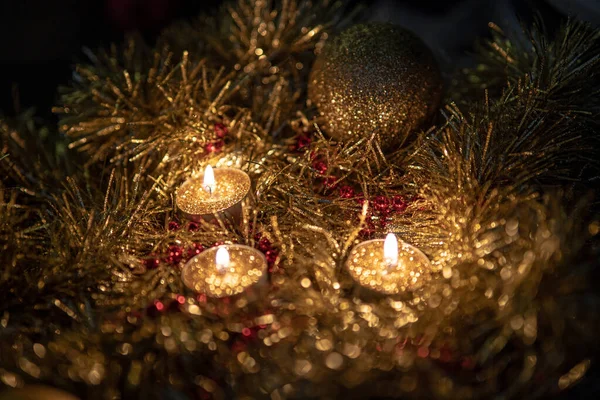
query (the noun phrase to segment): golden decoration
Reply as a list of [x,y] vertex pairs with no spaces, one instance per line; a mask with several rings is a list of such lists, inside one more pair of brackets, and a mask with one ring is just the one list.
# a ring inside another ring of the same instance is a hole
[[[182,280],[187,287],[195,292],[205,294],[210,297],[217,298],[232,296],[240,294],[250,287],[266,280],[267,264],[265,257],[260,251],[248,246],[234,244],[214,247],[206,250],[193,258],[182,269]],[[230,258],[227,268],[219,269],[215,261],[217,253],[220,248],[226,248]]]
[[394,25],[382,23],[370,23],[351,27],[326,44],[314,64],[309,80],[309,97],[319,110],[322,124],[329,135],[337,140],[356,140],[377,133],[381,147],[390,150],[405,143],[412,132],[426,122],[438,108],[442,92],[442,78],[433,55],[421,40],[412,33]]
[[[388,157],[353,140],[334,142],[316,133],[302,92],[308,83],[305,74],[326,34],[321,2],[242,0],[228,6],[231,18],[215,21],[214,45],[225,49],[231,60],[229,68],[210,53],[189,48],[188,62],[179,51],[171,57],[156,49],[138,57],[130,51],[92,55],[92,65],[82,65],[70,89],[63,90],[60,129],[51,129],[30,114],[0,122],[0,383],[15,390],[37,382],[66,389],[85,399],[201,396],[215,398],[348,398],[467,399],[545,397],[575,385],[593,365],[600,319],[591,306],[600,302],[597,280],[600,241],[597,203],[586,201],[586,177],[597,177],[597,121],[600,61],[600,30],[570,19],[551,36],[536,28],[517,42],[494,36],[479,52],[483,66],[458,79],[444,106],[446,121]],[[359,237],[373,227],[376,233],[391,230],[428,254],[433,268],[430,279],[397,295],[365,296],[344,265]],[[248,170],[256,187],[256,203],[244,209],[239,223],[174,224],[173,189],[206,163]],[[186,289],[178,263],[214,243],[244,243],[260,249],[274,269],[264,287],[256,272],[243,294],[213,302]],[[214,142],[216,123],[228,127],[221,152],[205,152],[204,144]],[[379,196],[406,198],[407,208],[382,211]],[[304,133],[312,138],[307,152],[287,150]],[[315,155],[327,165],[327,177],[314,169]],[[355,197],[342,197],[336,189],[347,185],[355,189]],[[206,35],[192,34],[187,41],[205,43]],[[259,287],[260,301],[245,301]],[[286,97],[278,78],[295,94]],[[337,188],[320,189],[332,177]],[[302,45],[312,37],[314,46]]]
[[404,242],[401,243],[398,249],[398,262],[393,266],[388,266],[384,254],[384,239],[376,239],[363,242],[353,248],[346,263],[347,270],[355,281],[365,288],[384,294],[392,295],[422,287],[424,283],[428,281],[432,272],[432,267],[427,257],[418,249]]
[[249,191],[251,184],[249,176],[241,170],[233,168],[215,168],[214,173],[216,183],[215,190],[212,192],[205,190],[203,181],[204,175],[195,176],[184,183],[177,191],[177,196],[176,200],[177,206],[183,213],[194,218],[198,216],[208,215],[224,211],[242,201]]

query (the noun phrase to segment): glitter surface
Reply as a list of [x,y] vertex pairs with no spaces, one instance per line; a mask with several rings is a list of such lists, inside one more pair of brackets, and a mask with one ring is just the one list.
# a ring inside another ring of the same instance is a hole
[[441,98],[442,78],[433,55],[423,42],[412,33],[392,24],[371,23],[353,26],[327,43],[313,66],[309,81],[309,97],[319,110],[325,130],[332,138],[349,140],[369,136],[374,132],[379,132],[381,146],[385,148],[401,145],[408,137],[411,131],[423,124],[437,109]]
[[[231,296],[239,294],[251,286],[263,281],[266,277],[267,262],[264,256],[260,251],[248,246],[234,244],[215,247],[206,250],[193,258],[184,265],[182,272],[182,280],[188,288],[196,292],[215,298]],[[217,250],[224,247],[228,250],[230,259],[229,267],[220,272],[215,262]]]
[[249,176],[241,170],[232,168],[216,168],[214,172],[216,184],[216,188],[214,192],[210,193],[204,189],[203,181],[204,175],[195,176],[187,180],[177,191],[177,207],[186,214],[194,216],[211,214],[226,210],[239,202],[245,197],[249,190],[251,184]]
[[352,249],[346,264],[348,270],[353,279],[362,286],[384,294],[396,294],[421,287],[431,274],[432,269],[429,259],[419,250],[404,242],[400,242],[397,267],[389,268],[384,257],[384,239],[377,239],[361,243]]

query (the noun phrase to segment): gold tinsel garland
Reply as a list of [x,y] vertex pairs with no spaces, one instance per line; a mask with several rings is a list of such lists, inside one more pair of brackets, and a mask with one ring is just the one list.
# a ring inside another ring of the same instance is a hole
[[[22,121],[2,123],[1,167],[5,173],[0,199],[1,296],[0,380],[10,388],[37,380],[65,388],[85,398],[163,398],[176,393],[187,398],[426,397],[452,398],[539,397],[570,386],[583,376],[593,355],[598,318],[589,310],[599,301],[592,285],[598,257],[598,221],[589,210],[594,204],[569,200],[582,192],[567,185],[592,158],[598,87],[582,78],[598,74],[597,32],[570,20],[552,42],[534,29],[534,48],[554,49],[542,63],[542,52],[513,51],[512,43],[497,39],[488,46],[504,58],[484,54],[482,67],[468,73],[469,79],[450,93],[443,124],[419,135],[412,145],[385,156],[372,136],[349,143],[333,143],[322,134],[303,105],[304,71],[318,47],[327,26],[342,16],[326,2],[323,8],[310,2],[284,1],[280,7],[264,0],[244,0],[206,26],[221,26],[223,31],[168,30],[155,52],[133,41],[126,48],[92,56],[92,65],[78,66],[79,81],[63,92],[59,130],[72,138],[68,149],[47,148],[51,132]],[[265,297],[237,308],[187,292],[180,278],[180,266],[196,249],[226,242],[261,248],[270,258],[270,289]],[[359,291],[343,265],[350,250],[362,238],[378,236],[390,230],[421,249],[432,259],[432,277],[419,288],[394,296],[381,297]],[[173,193],[186,176],[207,164],[234,165],[247,171],[256,185],[244,207],[240,226],[225,219],[188,226],[176,219]],[[402,202],[393,212],[381,212],[390,197]],[[485,92],[481,84],[502,81],[502,90]],[[211,38],[208,46],[188,47],[193,39]],[[490,75],[499,62],[511,66]]]

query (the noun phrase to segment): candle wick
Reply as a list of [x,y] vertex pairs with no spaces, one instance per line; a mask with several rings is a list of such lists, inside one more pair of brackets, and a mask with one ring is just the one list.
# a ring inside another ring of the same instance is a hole
[[396,268],[398,266],[398,262],[396,261],[392,258],[388,258],[386,261],[388,270],[389,269]]
[[209,196],[212,196],[213,192],[213,185],[205,185],[204,188],[205,191],[209,193]]

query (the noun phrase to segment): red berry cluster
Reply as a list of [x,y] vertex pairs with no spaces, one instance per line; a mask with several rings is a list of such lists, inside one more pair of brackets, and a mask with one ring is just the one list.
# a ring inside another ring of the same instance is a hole
[[260,251],[264,253],[269,267],[269,272],[273,272],[273,268],[278,256],[279,256],[279,251],[273,247],[272,243],[265,237],[259,234],[257,234],[255,238],[258,242],[257,247]]
[[204,247],[201,244],[197,243],[193,243],[192,246],[187,249],[187,253],[188,259],[190,259],[204,251]]
[[223,148],[225,143],[224,140],[229,131],[226,125],[222,123],[215,123],[214,126],[215,139],[205,144],[205,151],[209,153],[215,153],[220,152]]
[[173,244],[175,245],[170,245],[167,250],[167,253],[165,258],[165,262],[169,264],[175,265],[179,264],[182,259],[183,259],[184,249],[179,245]]
[[[199,254],[204,250],[204,246],[199,243],[194,243],[186,249],[182,246],[177,244],[173,244],[168,247],[165,254],[161,256],[154,254],[144,260],[144,264],[147,270],[157,269],[162,263],[173,265],[179,265],[182,261],[186,261]],[[167,225],[167,229],[172,232],[175,232],[181,229],[181,225],[177,220],[172,220]],[[198,231],[199,227],[199,224],[195,222],[189,222],[187,226],[188,230],[192,232]]]
[[291,150],[295,152],[302,152],[306,150],[310,145],[312,141],[311,137],[305,134],[301,135],[300,135],[296,138],[296,142],[292,145],[290,147]]
[[318,157],[315,157],[312,163],[312,167],[314,171],[318,174],[323,176],[327,173],[328,169],[328,165],[327,164],[322,158],[317,156]]
[[340,198],[347,199],[351,199],[355,197],[355,191],[353,187],[348,185],[344,185],[339,187],[338,191],[339,195]]
[[[361,235],[366,238],[370,238],[376,231],[378,227],[383,230],[386,228],[390,217],[395,214],[402,213],[405,211],[409,203],[404,196],[396,195],[389,197],[381,195],[375,197],[371,200],[366,222],[366,227],[361,231]],[[358,196],[356,199],[358,203],[362,206],[365,200],[364,196]]]
[[336,189],[339,185],[339,178],[332,174],[331,168],[328,165],[324,157],[320,155],[313,152],[310,156],[312,161],[311,165],[312,169],[319,177],[320,184],[322,189],[326,191],[331,191]]
[[391,197],[381,196],[376,196],[373,200],[372,204],[375,211],[379,216],[382,221],[384,221],[392,214],[401,213],[405,211],[408,205],[408,203],[404,196],[396,195]]

